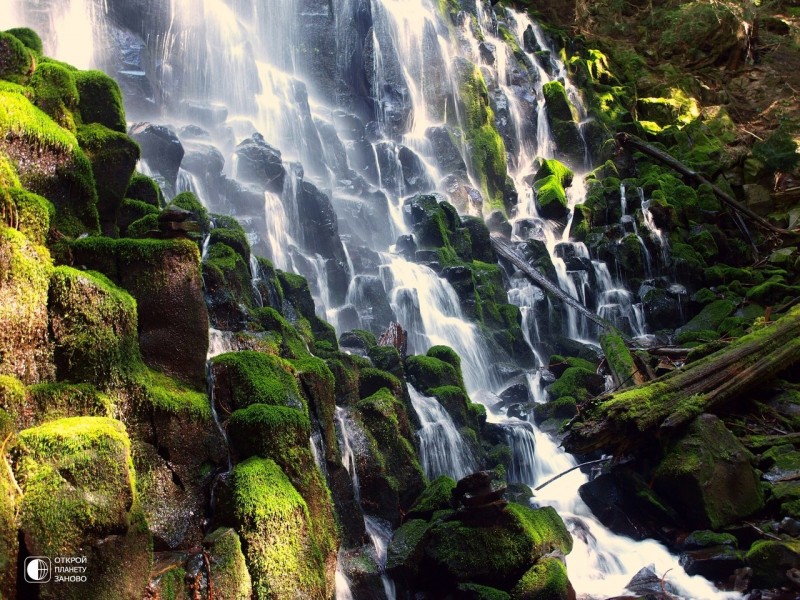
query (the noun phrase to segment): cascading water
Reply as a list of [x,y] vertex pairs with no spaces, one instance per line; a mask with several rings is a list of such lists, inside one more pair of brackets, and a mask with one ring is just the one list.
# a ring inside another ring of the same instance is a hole
[[458,431],[451,417],[436,398],[422,395],[409,383],[408,388],[413,407],[419,418],[422,427],[417,434],[420,441],[420,456],[425,475],[431,480],[441,475],[447,475],[457,480],[475,471],[477,464],[462,436]]
[[[456,63],[463,59],[481,65],[481,38],[495,48],[494,62],[480,67],[496,102],[508,107],[510,172],[520,200],[513,221],[515,236],[544,240],[562,290],[582,301],[591,268],[601,305],[614,305],[632,334],[644,333],[644,323],[626,291],[614,282],[605,264],[588,260],[587,247],[569,240],[575,205],[582,201],[590,151],[583,143],[568,197],[568,215],[562,224],[540,217],[530,182],[537,168],[536,158],[552,158],[559,152],[549,125],[543,85],[556,79],[563,82],[580,126],[587,117],[579,95],[538,25],[522,14],[504,8],[504,23],[531,68],[519,73],[512,48],[500,37],[490,2],[474,2],[477,33],[469,16],[453,26],[431,0],[334,0],[318,3],[283,0],[223,2],[219,0],[172,0],[132,25],[111,4],[97,0],[53,0],[55,19],[46,23],[21,0],[13,0],[9,12],[0,16],[2,28],[29,24],[43,32],[48,54],[82,67],[102,66],[121,79],[128,94],[132,79],[154,84],[152,114],[164,114],[172,123],[202,124],[206,142],[227,158],[223,173],[214,182],[195,173],[179,172],[176,189],[196,192],[212,212],[236,212],[259,249],[281,269],[300,273],[310,280],[320,313],[330,316],[356,297],[348,291],[362,275],[382,279],[393,315],[410,332],[409,351],[423,352],[436,343],[452,346],[461,357],[467,391],[499,391],[505,385],[479,328],[465,319],[453,287],[429,268],[386,253],[396,236],[407,231],[401,207],[405,195],[436,190],[447,196],[452,187],[430,134],[453,119],[460,122]],[[673,568],[671,578],[689,598],[720,597],[704,579],[686,577],[676,560],[655,542],[635,542],[613,534],[596,522],[576,492],[587,477],[577,470],[536,493],[537,502],[554,505],[570,524],[577,544],[567,559],[572,582],[582,598],[616,595],[639,568],[653,562],[659,574]],[[489,411],[490,420],[504,424],[513,453],[512,479],[534,486],[576,464],[533,424]],[[242,179],[235,145],[257,131],[279,150],[276,159],[285,175],[282,186],[270,181],[256,189]],[[147,40],[128,49],[146,48],[135,68],[96,54],[92,42],[99,48],[115,47],[108,32],[123,27],[147,30]],[[535,351],[539,339],[536,316],[547,299],[532,285],[516,280],[508,299],[522,308],[526,340]],[[343,458],[358,500],[357,447],[351,443],[346,409],[335,409]],[[596,333],[578,312],[566,307],[567,336],[595,342]],[[382,566],[391,530],[368,516],[365,522]],[[78,26],[87,31],[78,57],[58,40],[58,32],[69,31],[72,39]],[[455,142],[473,191],[480,190],[463,136]],[[209,358],[231,349],[229,333],[212,330]],[[535,401],[544,401],[540,370],[526,374]],[[319,246],[321,235],[304,235],[303,224],[318,232],[332,220],[342,231],[329,226],[325,248]],[[337,572],[337,598],[353,598],[343,574]],[[652,237],[659,239],[648,208],[642,201],[643,219]],[[328,284],[336,272],[347,280],[338,293]],[[327,213],[315,191],[327,192],[334,214]],[[325,36],[320,54],[313,52],[309,36]],[[440,469],[470,469],[451,455],[452,463]],[[352,248],[377,259],[351,259]],[[465,212],[477,212],[474,204],[454,201]],[[384,575],[385,594],[393,598],[392,582]],[[545,54],[532,52],[525,42],[526,35]],[[188,147],[191,135],[180,133]]]

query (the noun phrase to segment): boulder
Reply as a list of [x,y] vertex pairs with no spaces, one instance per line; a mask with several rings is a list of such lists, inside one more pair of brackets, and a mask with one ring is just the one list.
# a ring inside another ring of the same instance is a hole
[[[686,523],[698,527],[709,527],[717,529],[748,516],[762,507],[764,502],[758,476],[750,464],[752,456],[716,416],[705,414],[694,419],[683,437],[671,448],[655,472],[654,488],[679,511]],[[714,444],[708,444],[708,440],[714,440]]]
[[236,167],[236,177],[244,182],[256,184],[267,190],[278,194],[282,193],[286,173],[281,156],[281,152],[267,143],[262,135],[255,132],[251,137],[244,140],[237,145],[235,152],[237,158]]
[[128,135],[141,146],[141,158],[150,166],[151,170],[162,176],[172,190],[176,190],[177,176],[185,151],[175,132],[170,127],[146,122],[140,122],[134,124],[128,131]]

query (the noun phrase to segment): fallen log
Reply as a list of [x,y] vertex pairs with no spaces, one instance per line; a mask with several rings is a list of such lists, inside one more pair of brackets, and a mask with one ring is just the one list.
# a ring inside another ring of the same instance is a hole
[[669,432],[686,424],[699,414],[718,412],[728,404],[788,367],[800,362],[800,307],[796,307],[784,317],[733,342],[727,347],[688,365],[679,368],[647,384],[626,390],[603,395],[582,405],[578,416],[571,423],[563,444],[568,451],[578,454],[584,454],[601,449],[618,457],[642,443],[652,443],[653,436]]
[[745,216],[754,223],[774,233],[782,235],[800,235],[800,230],[787,230],[775,226],[753,211],[733,198],[711,182],[700,173],[691,169],[667,153],[630,134],[624,133],[618,133],[615,137],[616,143],[621,147],[631,147],[656,159],[686,177],[693,180],[699,185],[707,184],[721,201],[738,213]]
[[[613,325],[588,309],[576,299],[569,295],[527,263],[509,244],[497,236],[492,235],[491,242],[498,255],[507,260],[535,284],[543,288],[551,294],[577,310],[604,330],[613,331]],[[624,334],[620,334],[626,342],[631,341]]]

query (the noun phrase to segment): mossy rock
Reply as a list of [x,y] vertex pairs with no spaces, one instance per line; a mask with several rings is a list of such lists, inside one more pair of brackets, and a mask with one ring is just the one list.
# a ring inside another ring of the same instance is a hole
[[5,33],[12,35],[22,42],[27,48],[37,54],[41,55],[43,50],[43,45],[40,36],[32,29],[25,27],[19,27],[6,30]]
[[[121,237],[145,237],[144,234],[158,230],[158,217],[159,211],[156,207],[142,201],[129,198],[125,198],[120,204],[116,222]],[[146,228],[142,227],[144,222],[140,223],[130,231],[132,225],[147,217],[151,217],[147,221]],[[128,234],[133,232],[133,236]]]
[[164,199],[162,191],[156,182],[146,175],[134,173],[130,181],[129,186],[125,194],[126,198],[140,201],[157,208],[164,206]]
[[124,198],[141,152],[138,144],[126,135],[108,128],[98,123],[78,127],[77,140],[91,162],[98,193],[98,212],[104,233],[114,236],[119,207]]
[[550,219],[563,219],[567,213],[567,201],[565,189],[571,184],[573,177],[573,172],[561,162],[553,159],[546,159],[535,174],[533,187],[538,211],[542,217]]
[[547,388],[550,398],[555,400],[565,397],[570,397],[574,398],[580,402],[595,396],[603,390],[603,378],[591,370],[581,367],[568,367],[557,380]]
[[95,416],[112,417],[114,410],[114,401],[113,397],[100,391],[91,384],[72,384],[61,382],[57,383],[43,383],[30,386],[17,410],[9,409],[15,415],[18,429],[24,429],[47,421],[76,416]]
[[426,395],[431,389],[444,386],[450,386],[463,387],[461,375],[452,365],[435,357],[415,355],[407,358],[405,367],[408,380],[413,386]]
[[700,313],[693,318],[685,325],[678,330],[679,333],[690,331],[712,331],[717,329],[727,317],[728,317],[735,311],[736,305],[729,300],[721,299],[710,303],[703,308]]
[[207,548],[210,556],[211,572],[215,595],[222,600],[249,600],[252,596],[252,582],[248,571],[239,536],[232,528],[219,528],[210,533],[203,541],[203,545]]
[[52,269],[49,254],[45,248],[32,243],[19,231],[0,225],[0,374],[17,376],[23,383],[31,384],[49,378],[54,370],[52,364],[52,351],[48,338],[47,295]]
[[501,590],[495,588],[469,583],[464,583],[457,586],[458,598],[465,600],[511,600],[511,596],[507,593]]
[[232,248],[241,255],[245,262],[249,264],[250,258],[250,247],[245,230],[233,217],[218,215],[213,215],[214,228],[211,230],[209,243],[223,243]]
[[253,404],[264,404],[274,406],[283,406],[299,410],[307,416],[307,407],[298,387],[293,366],[287,361],[281,358],[253,351],[243,351],[221,355],[213,358],[213,367],[215,378],[215,398],[233,410],[247,407]]
[[75,72],[75,78],[80,98],[79,108],[83,124],[97,123],[113,131],[121,133],[126,133],[126,121],[121,91],[117,82],[101,71],[90,70]]
[[399,523],[401,511],[406,511],[425,487],[425,478],[414,447],[412,443],[413,435],[405,405],[391,394],[389,390],[383,388],[371,396],[356,402],[352,416],[363,435],[368,452],[366,457],[357,465],[361,486],[362,505],[372,513],[395,524]]
[[574,593],[569,582],[565,565],[562,561],[554,557],[543,557],[530,569],[526,572],[513,588],[512,593],[513,600],[566,600],[571,597],[570,592]]
[[314,357],[309,357],[298,360],[291,361],[297,372],[301,387],[309,403],[309,407],[313,411],[322,430],[325,449],[325,458],[333,463],[340,459],[337,436],[334,424],[337,398],[336,393],[336,379],[332,371],[322,359]]
[[463,387],[448,385],[429,389],[427,393],[436,397],[453,420],[457,427],[469,426],[477,429],[478,423],[480,419],[480,415],[473,415],[473,406],[480,406],[472,403],[468,395]]
[[50,318],[50,328],[55,350],[54,356],[59,378],[77,382],[88,382],[103,386],[113,386],[128,378],[141,364],[139,355],[136,304],[132,297],[99,273],[82,272],[70,267],[55,267],[50,283],[48,307]]
[[272,460],[253,457],[235,466],[231,476],[231,510],[242,544],[248,569],[252,580],[253,597],[260,600],[293,600],[298,597],[311,598],[327,597],[327,590],[324,558],[314,539],[314,526],[306,503],[281,468]]
[[20,181],[23,187],[46,198],[56,206],[55,227],[66,235],[77,236],[83,233],[92,233],[98,231],[97,193],[91,165],[72,132],[61,127],[45,113],[35,106],[20,92],[0,89],[0,129],[6,132],[5,140],[0,141],[0,149],[16,164]]
[[372,361],[376,368],[390,373],[399,379],[403,379],[405,373],[403,363],[399,352],[395,346],[376,346],[371,347],[368,351],[368,358]]
[[102,273],[133,296],[137,304],[140,351],[146,365],[200,389],[206,386],[206,354],[208,346],[208,325],[209,319],[203,292],[203,284],[199,267],[200,255],[196,244],[188,240],[124,239],[112,239],[104,237],[91,237],[70,242],[56,249],[60,262],[82,265]]
[[33,58],[23,42],[10,32],[0,32],[0,79],[4,79],[16,83],[23,83],[27,77],[33,70]]
[[[763,506],[764,500],[758,476],[750,464],[752,456],[716,416],[706,414],[698,417],[692,422],[683,438],[676,442],[656,470],[654,481],[655,490],[683,515],[686,522],[692,526],[718,529],[752,514]],[[712,445],[707,440],[715,440]]]
[[[8,597],[15,597],[18,554],[19,548],[17,514],[20,496],[16,489],[8,469],[3,469],[0,473],[0,593]],[[9,396],[19,396],[20,387],[24,395],[24,389],[19,381],[13,378],[5,376],[0,376],[0,403],[4,404],[15,401]],[[5,452],[11,450],[15,442],[13,438],[14,427],[13,418],[0,408],[0,433],[5,441]],[[3,454],[0,458],[5,461],[9,460],[8,454]]]
[[73,132],[76,130],[76,123],[73,114],[78,106],[79,96],[75,80],[75,72],[53,63],[44,63],[39,65],[30,79],[30,86],[33,92],[34,104],[54,120],[60,126]]
[[46,198],[19,188],[14,188],[8,191],[17,211],[18,223],[17,229],[25,235],[34,245],[45,245],[51,221],[55,216],[55,208]]
[[566,91],[563,84],[558,81],[552,81],[547,83],[543,87],[543,93],[548,114],[552,117],[564,121],[573,120],[572,108],[569,102]]
[[424,557],[424,551],[427,535],[431,526],[429,522],[423,519],[411,517],[395,531],[387,550],[386,568],[393,578],[410,583],[412,585],[417,576],[422,561]]
[[533,509],[510,503],[495,523],[485,526],[471,526],[459,521],[438,522],[431,528],[429,541],[425,548],[425,560],[426,570],[440,581],[472,582],[507,590],[544,555],[554,551],[568,553],[572,547],[572,540],[563,522],[552,507]]
[[621,336],[614,333],[610,333],[600,336],[601,347],[605,355],[608,364],[614,377],[615,385],[623,387],[627,387],[635,384],[632,375],[637,372],[637,368],[635,364],[631,353]]
[[374,368],[369,368],[361,370],[359,377],[359,394],[362,399],[371,396],[380,390],[384,388],[388,390],[396,397],[401,397],[403,392],[402,384],[394,375]]
[[753,570],[753,585],[769,588],[776,588],[791,584],[786,574],[788,570],[800,568],[800,543],[796,540],[780,541],[762,540],[754,543],[746,554],[745,559],[747,563]]
[[237,410],[231,415],[228,425],[229,435],[239,457],[246,458],[255,455],[280,461],[280,457],[285,456],[291,447],[307,447],[311,428],[308,418],[299,410],[282,406],[273,406],[262,404],[251,404],[245,408]]
[[126,531],[137,511],[134,472],[130,451],[130,443],[124,425],[116,420],[100,417],[75,417],[53,421],[19,433],[20,458],[16,468],[17,478],[24,493],[20,509],[20,524],[30,553],[44,556],[81,555],[83,547],[112,534]]
[[441,510],[456,508],[453,498],[453,491],[456,486],[456,481],[448,476],[442,475],[430,482],[423,492],[417,499],[406,516],[411,519],[417,518],[430,519],[434,512]]

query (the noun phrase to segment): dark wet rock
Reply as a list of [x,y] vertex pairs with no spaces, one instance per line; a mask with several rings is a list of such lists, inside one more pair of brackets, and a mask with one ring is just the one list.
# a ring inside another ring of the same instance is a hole
[[664,591],[670,594],[678,595],[678,591],[675,588],[668,580],[662,581],[662,576],[656,573],[652,565],[640,570],[631,580],[626,586],[626,589],[639,596],[646,597],[662,597]]
[[500,210],[495,210],[490,213],[486,219],[486,223],[489,230],[492,234],[498,234],[506,238],[510,238],[512,231],[512,227],[505,215]]
[[174,189],[177,181],[178,171],[185,153],[184,149],[175,132],[167,126],[144,122],[133,124],[127,134],[141,146],[141,158],[147,162],[151,169],[161,175],[170,186]]
[[459,150],[457,143],[460,132],[445,126],[430,127],[426,132],[426,136],[432,145],[434,155],[437,161],[437,165],[442,173],[447,174],[466,173],[466,166]]
[[222,124],[227,118],[228,114],[228,110],[226,106],[187,100],[180,103],[180,109],[192,122],[201,124],[201,125],[212,128]]
[[283,165],[280,151],[267,143],[262,135],[255,132],[251,137],[244,140],[237,145],[235,153],[237,157],[236,170],[236,177],[244,182],[256,184],[275,193],[282,193],[286,171]]
[[417,252],[417,246],[412,235],[405,235],[398,237],[396,243],[396,251],[408,260],[414,260]]
[[740,553],[727,545],[684,551],[680,557],[680,564],[689,575],[700,575],[713,581],[724,581],[733,575],[734,571],[744,566],[744,562]]

